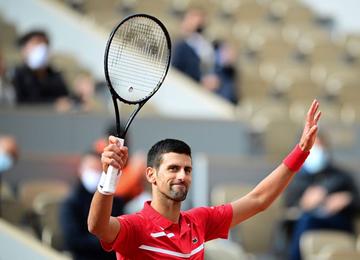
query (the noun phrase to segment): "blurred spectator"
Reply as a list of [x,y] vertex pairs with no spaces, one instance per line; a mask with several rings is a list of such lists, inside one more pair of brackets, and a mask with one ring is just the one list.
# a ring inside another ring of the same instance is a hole
[[[97,152],[90,151],[83,155],[79,169],[79,180],[74,186],[70,195],[64,202],[61,207],[60,214],[60,220],[64,237],[64,242],[66,247],[71,253],[75,260],[79,260],[84,259],[88,260],[95,259],[116,259],[115,254],[106,252],[102,249],[99,240],[94,236],[88,232],[87,225],[87,218],[93,194],[96,190],[102,171],[100,156]],[[124,202],[122,198],[115,197],[113,205],[112,214],[115,215],[123,214]]]
[[218,77],[220,82],[218,88],[214,90],[216,93],[236,105],[238,101],[237,85],[237,79],[236,61],[237,57],[236,50],[228,43],[221,41],[216,41],[214,44],[216,57],[215,61],[215,72]]
[[359,197],[357,188],[354,181],[348,173],[334,164],[331,157],[327,141],[321,133],[317,139],[311,151],[310,155],[303,165],[301,172],[298,173],[287,189],[285,195],[285,202],[287,207],[298,210],[300,215],[295,224],[292,236],[290,258],[291,260],[301,259],[299,244],[301,235],[305,232],[310,230],[329,229],[345,231],[350,233],[354,232],[353,219],[358,209]]
[[15,70],[13,74],[12,79],[16,94],[16,100],[18,104],[47,104],[59,101],[58,105],[60,110],[65,110],[63,107],[67,105],[66,98],[69,94],[68,89],[61,74],[54,69],[49,63],[49,57],[50,53],[49,44],[49,39],[47,35],[44,31],[30,31],[19,38],[18,43],[23,61]]
[[93,111],[99,111],[103,109],[103,105],[97,97],[95,91],[95,82],[91,74],[85,72],[78,74],[74,81],[73,97],[74,107],[79,110],[86,112]]
[[[151,193],[148,188],[150,188],[147,181],[145,176],[146,164],[146,156],[144,152],[138,151],[134,153],[131,152],[130,139],[130,133],[128,133],[125,141],[125,145],[129,147],[130,151],[129,158],[127,162],[126,167],[122,170],[121,181],[118,181],[115,193],[116,196],[123,198],[126,203],[125,208],[125,212],[126,214],[135,212],[143,207],[144,202],[151,199]],[[99,152],[99,153],[103,151],[107,143],[106,137],[98,139],[94,144],[94,149]],[[107,130],[107,135],[112,135],[116,136],[116,126],[112,125]],[[125,130],[122,127],[121,131]]]
[[2,135],[1,137],[0,135],[0,177],[2,173],[7,171],[12,168],[15,162],[18,157],[18,146],[15,138],[11,136],[6,135]]
[[172,60],[172,65],[176,68],[196,81],[201,82],[203,78],[209,74],[214,74],[214,68],[215,56],[213,46],[203,35],[205,27],[205,22],[206,18],[203,10],[192,8],[187,11],[182,22],[181,26],[183,37],[184,38],[175,44]]
[[0,49],[0,105],[13,105],[15,101],[15,95],[13,87],[10,82],[8,75],[5,61],[3,57],[2,51]]
[[151,192],[149,192],[148,182],[147,183],[145,175],[146,165],[146,155],[140,152],[133,154],[129,157],[128,162],[125,168],[123,169],[121,179],[118,184],[116,188],[115,195],[123,198],[126,200],[125,213],[129,214],[136,212],[143,207],[145,201],[151,200]]
[[66,0],[66,3],[76,11],[78,11],[80,13],[84,13],[85,11],[85,2],[87,1],[81,0]]
[[172,65],[180,71],[202,85],[206,89],[219,95],[232,103],[237,103],[236,88],[236,72],[235,68],[236,54],[233,48],[229,45],[224,43],[218,44],[214,47],[210,41],[203,35],[206,23],[206,15],[203,10],[196,8],[190,8],[185,14],[181,26],[183,38],[175,44],[172,59]]
[[3,195],[2,186],[2,174],[10,170],[14,165],[14,164],[18,157],[19,150],[18,145],[15,138],[11,136],[7,135],[0,135],[0,217],[3,217],[2,204]]

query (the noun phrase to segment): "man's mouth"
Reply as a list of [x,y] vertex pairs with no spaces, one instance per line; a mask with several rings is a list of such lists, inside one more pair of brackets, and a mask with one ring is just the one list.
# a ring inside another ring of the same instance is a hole
[[177,184],[172,184],[172,186],[178,187],[182,187],[186,188],[187,187],[183,184],[179,184],[181,183]]

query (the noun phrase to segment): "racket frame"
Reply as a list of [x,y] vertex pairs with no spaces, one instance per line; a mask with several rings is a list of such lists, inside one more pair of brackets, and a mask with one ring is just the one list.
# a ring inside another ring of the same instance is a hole
[[[170,66],[171,52],[171,41],[170,36],[166,28],[160,20],[153,16],[146,14],[141,13],[137,14],[131,15],[122,20],[119,24],[115,26],[111,33],[107,42],[104,57],[104,68],[106,81],[111,94],[115,110],[116,122],[117,137],[124,139],[128,129],[133,120],[136,115],[147,101],[156,93],[162,84],[168,72]],[[141,100],[137,101],[129,101],[123,98],[117,94],[112,85],[109,74],[108,65],[108,60],[109,50],[113,39],[116,33],[120,26],[129,20],[136,17],[144,17],[152,20],[158,24],[161,28],[164,33],[167,43],[169,51],[168,62],[166,69],[162,78],[152,92],[148,96]],[[120,101],[130,105],[138,105],[136,109],[132,113],[129,117],[123,131],[121,131],[120,126],[120,118],[119,109],[118,105],[117,100],[121,100]]]

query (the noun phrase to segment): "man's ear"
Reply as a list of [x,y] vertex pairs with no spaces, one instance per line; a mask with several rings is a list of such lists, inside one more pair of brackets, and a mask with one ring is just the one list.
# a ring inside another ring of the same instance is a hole
[[146,170],[146,177],[149,183],[150,182],[152,184],[156,184],[156,169],[155,169],[151,167],[147,167]]

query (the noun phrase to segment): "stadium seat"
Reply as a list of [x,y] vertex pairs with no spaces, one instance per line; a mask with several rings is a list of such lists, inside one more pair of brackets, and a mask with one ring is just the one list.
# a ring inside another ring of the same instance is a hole
[[0,197],[1,199],[10,198],[14,198],[14,193],[9,183],[3,180],[1,180],[0,183]]
[[354,62],[358,61],[360,57],[360,35],[356,34],[349,34],[348,36],[347,34],[344,44],[344,49],[348,59],[350,60],[348,61]]
[[[305,260],[314,259],[323,252],[331,250],[333,252],[337,250],[355,250],[355,245],[356,241],[354,236],[348,233],[340,231],[322,230],[316,231],[309,231],[303,234],[300,240],[300,247],[301,253]],[[346,257],[342,259],[347,259]]]
[[235,15],[235,19],[239,22],[246,22],[250,23],[255,24],[265,19],[267,11],[267,7],[256,1],[246,1],[238,7],[236,12]]
[[291,101],[311,100],[316,98],[317,99],[321,99],[324,95],[322,89],[312,82],[312,81],[308,79],[306,80],[301,80],[292,82],[292,83],[287,90],[286,93],[287,98]]
[[324,39],[324,42],[318,43],[314,42],[314,47],[311,51],[309,57],[312,63],[317,64],[317,63],[330,64],[335,64],[341,61],[341,59],[344,55],[344,53],[342,47],[333,42],[330,41],[330,39]]
[[50,193],[45,192],[40,194],[35,198],[33,207],[35,212],[39,220],[40,229],[41,233],[41,240],[46,244],[58,250],[64,250],[63,240],[63,236],[59,222],[59,209],[62,202],[63,198],[56,196],[54,196]]
[[302,4],[298,1],[295,2],[297,3],[291,4],[285,13],[283,20],[285,24],[292,25],[294,25],[304,27],[308,27],[312,26],[314,21],[315,15],[313,11],[308,7]]
[[216,239],[208,242],[205,245],[205,259],[208,260],[216,260],[220,259],[233,260],[248,260],[252,259],[253,256],[250,255],[245,252],[244,251],[240,245],[229,240]]
[[339,91],[337,96],[339,101],[343,104],[354,105],[358,104],[360,96],[360,87],[359,82],[355,82],[349,83],[351,82],[348,83],[343,85]]
[[[296,141],[299,134],[299,129],[301,129],[297,123],[293,122],[286,117],[274,119],[267,124],[263,132],[263,137],[266,157],[269,162],[278,162],[282,160],[290,151],[294,145]],[[286,129],[286,134],[284,134],[284,129]],[[281,140],[281,142],[278,141]]]
[[344,249],[336,250],[338,249],[328,248],[324,248],[319,254],[316,259],[321,260],[359,260],[360,258],[360,252],[353,249],[348,250]]
[[44,193],[54,196],[52,197],[63,198],[68,194],[69,190],[69,185],[65,182],[53,180],[35,180],[31,181],[28,181],[20,184],[19,189],[19,197],[20,201],[25,209],[29,210],[33,210],[34,201],[40,194]]
[[[255,216],[241,223],[236,229],[236,235],[245,251],[254,254],[261,254],[270,252],[272,244],[272,237],[276,223],[280,218],[282,214],[282,199],[278,198],[269,208]],[[245,195],[255,187],[251,185],[245,184],[238,183],[240,184],[220,185],[214,188],[211,192],[211,201],[212,205],[217,205],[232,201]],[[255,234],[262,234],[260,235],[253,235]]]
[[8,197],[4,197],[6,198],[1,198],[0,205],[1,203],[1,214],[0,218],[1,218],[12,224],[17,226],[21,226],[23,221],[24,215],[24,211],[20,202],[14,198]]
[[269,90],[268,85],[265,80],[258,76],[258,67],[257,65],[251,66],[247,65],[249,66],[244,66],[241,70],[240,79],[239,77],[240,83],[238,85],[240,89],[238,90],[242,95],[243,98],[265,98],[269,95]]

